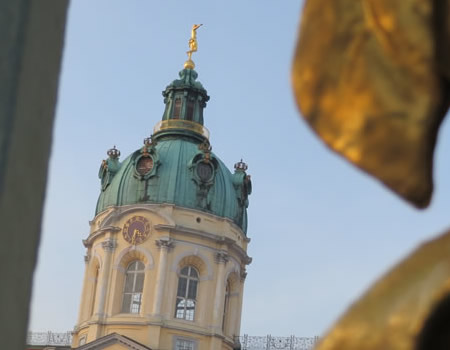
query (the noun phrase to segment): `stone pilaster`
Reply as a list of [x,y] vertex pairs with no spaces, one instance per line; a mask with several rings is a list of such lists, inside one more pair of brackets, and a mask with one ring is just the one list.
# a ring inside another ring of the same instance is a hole
[[101,275],[99,283],[99,296],[98,307],[96,313],[100,320],[104,317],[105,313],[106,294],[108,289],[110,272],[111,272],[111,266],[112,254],[115,249],[117,245],[117,241],[111,238],[106,238],[101,244],[105,252],[104,259],[104,263],[102,267]]
[[213,326],[215,331],[220,331],[222,327],[221,328],[221,324],[223,317],[223,311],[225,292],[225,268],[227,263],[229,259],[229,254],[225,251],[220,251],[215,254],[215,259],[218,266],[218,270],[216,280],[216,290],[213,309]]
[[172,240],[168,237],[164,237],[154,242],[160,250],[159,260],[156,278],[156,288],[153,307],[153,313],[156,317],[161,315],[162,304],[164,296],[164,290],[167,274],[168,252],[173,248],[174,244]]

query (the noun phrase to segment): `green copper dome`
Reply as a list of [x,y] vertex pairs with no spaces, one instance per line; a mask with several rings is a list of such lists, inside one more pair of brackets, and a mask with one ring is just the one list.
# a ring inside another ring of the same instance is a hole
[[102,185],[102,190],[97,204],[96,215],[109,207],[142,203],[167,203],[182,207],[199,210],[232,220],[245,232],[247,227],[246,210],[248,206],[248,196],[251,192],[250,176],[246,174],[247,166],[242,162],[235,164],[235,172],[231,173],[218,157],[212,153],[207,129],[203,127],[203,111],[209,98],[206,91],[200,83],[196,81],[197,73],[192,69],[185,69],[180,72],[180,79],[173,82],[163,91],[164,101],[166,107],[161,121],[155,126],[153,136],[144,141],[144,146],[127,157],[123,162],[119,162],[120,152],[114,148],[108,151],[109,158],[102,162],[99,173]]

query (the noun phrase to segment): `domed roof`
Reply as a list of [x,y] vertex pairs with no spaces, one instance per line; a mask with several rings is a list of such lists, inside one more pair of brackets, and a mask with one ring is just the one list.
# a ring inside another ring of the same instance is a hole
[[234,175],[230,172],[220,159],[211,150],[207,131],[203,126],[203,110],[209,97],[201,84],[195,81],[197,73],[191,69],[185,69],[179,73],[182,80],[176,80],[165,89],[164,93],[166,108],[161,122],[155,126],[154,135],[144,141],[144,147],[129,155],[123,162],[119,162],[120,152],[114,148],[108,151],[109,158],[102,163],[99,174],[102,184],[102,190],[97,204],[96,215],[111,206],[117,206],[141,203],[167,203],[182,207],[199,210],[233,220],[245,233],[247,228],[246,210],[248,206],[248,196],[251,192],[250,176],[245,173],[246,165],[241,162],[236,164]]

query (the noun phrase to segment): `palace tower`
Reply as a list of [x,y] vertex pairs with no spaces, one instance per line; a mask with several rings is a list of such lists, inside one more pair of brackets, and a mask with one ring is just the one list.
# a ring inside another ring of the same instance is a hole
[[251,192],[250,176],[246,174],[247,166],[243,161],[236,163],[233,174],[212,151],[207,130],[203,125],[203,112],[209,97],[198,79],[192,62],[189,58],[180,74],[180,79],[174,80],[163,92],[165,107],[162,119],[154,128],[153,135],[144,141],[144,145],[122,161],[118,160],[121,153],[114,147],[108,151],[108,158],[102,162],[99,173],[101,189],[94,219],[90,223],[90,233],[83,242],[87,250],[85,258],[86,267],[78,321],[74,331],[73,347],[78,349],[229,350],[240,347],[235,337],[239,335],[245,270],[251,259],[246,253],[249,240],[246,235],[248,197]]

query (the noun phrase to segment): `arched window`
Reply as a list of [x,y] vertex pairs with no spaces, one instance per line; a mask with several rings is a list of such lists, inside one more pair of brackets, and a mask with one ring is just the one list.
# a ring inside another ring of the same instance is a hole
[[222,330],[225,332],[228,315],[229,303],[230,293],[231,289],[230,282],[229,279],[226,284],[225,294],[224,305],[223,315],[222,326]]
[[122,306],[122,313],[139,313],[141,307],[142,295],[144,279],[144,264],[140,261],[134,261],[129,264],[126,272]]
[[191,266],[186,266],[181,270],[178,282],[177,294],[175,312],[175,317],[181,319],[192,321],[194,320],[195,312],[197,289],[199,279],[197,270]]
[[175,100],[173,112],[173,116],[172,114],[173,119],[179,119],[181,114],[182,101],[181,98],[176,98]]
[[189,101],[187,102],[186,115],[186,120],[192,121],[193,120],[194,112],[194,103],[193,101]]
[[99,275],[99,266],[96,266],[93,284],[92,298],[90,316],[94,315],[95,309],[96,308],[94,308],[97,296],[98,281]]

